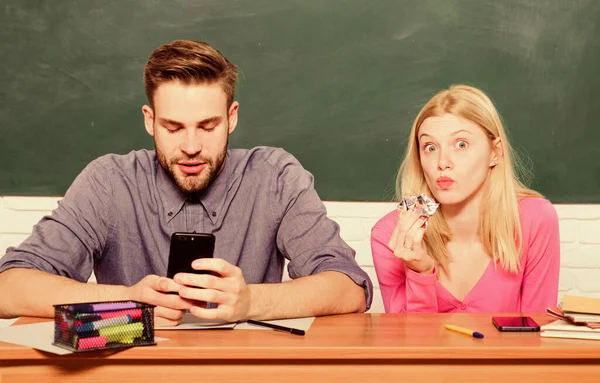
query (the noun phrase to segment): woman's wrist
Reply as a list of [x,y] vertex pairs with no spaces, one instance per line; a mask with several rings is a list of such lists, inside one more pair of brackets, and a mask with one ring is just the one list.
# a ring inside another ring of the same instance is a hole
[[435,269],[435,264],[434,262],[428,263],[424,265],[419,261],[415,262],[409,262],[411,263],[406,265],[412,270],[420,274],[425,275],[430,275],[434,273]]

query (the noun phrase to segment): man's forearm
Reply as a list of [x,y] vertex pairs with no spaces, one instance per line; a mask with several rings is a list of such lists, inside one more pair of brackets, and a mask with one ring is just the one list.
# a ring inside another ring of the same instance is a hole
[[266,320],[272,319],[302,317],[349,313],[356,312],[364,312],[366,308],[364,289],[353,282],[349,277],[342,273],[334,271],[327,271],[282,283],[249,285],[251,297],[251,304],[249,318]]
[[90,284],[83,283],[64,277],[54,275],[37,270],[17,268],[13,268],[0,273],[0,318],[9,318],[23,316],[52,317],[54,313],[53,305],[57,304],[77,302],[86,302],[129,299],[129,291],[127,287],[121,286]]

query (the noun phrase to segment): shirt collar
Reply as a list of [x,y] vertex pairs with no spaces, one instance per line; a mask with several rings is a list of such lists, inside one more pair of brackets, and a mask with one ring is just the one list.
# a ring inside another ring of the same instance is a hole
[[[226,155],[224,166],[221,172],[206,191],[199,192],[196,196],[198,201],[202,203],[208,215],[213,219],[221,213],[221,209],[224,203],[227,192],[231,183],[235,165],[232,160],[230,151],[228,148]],[[174,218],[182,208],[190,194],[181,190],[162,167],[156,157],[156,172],[157,182],[164,208],[167,222]]]
[[165,216],[167,222],[177,215],[177,214],[182,208],[186,200],[188,195],[181,190],[159,163],[158,158],[156,158],[156,173],[157,185],[160,191],[160,197],[163,203]]
[[227,150],[224,165],[222,170],[215,180],[213,182],[209,188],[199,193],[197,197],[204,207],[211,220],[216,221],[218,216],[221,215],[221,210],[224,204],[228,190],[233,181],[233,176],[235,165],[233,162],[231,154],[229,150]]

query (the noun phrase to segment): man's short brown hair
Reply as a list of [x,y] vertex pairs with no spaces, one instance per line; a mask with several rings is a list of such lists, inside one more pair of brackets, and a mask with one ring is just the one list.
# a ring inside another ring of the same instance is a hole
[[151,107],[153,107],[153,95],[158,86],[162,83],[176,80],[188,85],[195,84],[206,84],[219,83],[227,95],[228,107],[233,101],[237,77],[237,67],[226,59],[220,52],[206,43],[200,41],[184,40],[176,40],[158,48],[151,54],[145,67],[144,76],[144,84],[147,97]]

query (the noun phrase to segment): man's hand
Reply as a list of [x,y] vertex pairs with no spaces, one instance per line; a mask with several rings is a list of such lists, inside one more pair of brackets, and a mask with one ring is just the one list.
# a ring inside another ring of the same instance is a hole
[[130,299],[154,305],[156,306],[154,312],[155,326],[173,326],[177,325],[187,310],[192,307],[192,303],[184,299],[179,295],[175,294],[165,294],[169,292],[179,293],[183,286],[166,277],[160,277],[156,275],[148,275],[135,285],[129,287]]
[[[189,311],[199,318],[232,322],[248,319],[251,306],[250,291],[243,276],[241,269],[221,259],[212,258],[196,259],[191,266],[196,270],[210,271],[217,275],[201,274],[179,273],[174,276],[174,281],[184,286],[179,289],[179,295],[187,301],[191,300],[196,301]],[[206,302],[213,302],[218,304],[218,308],[206,309],[202,304]]]

